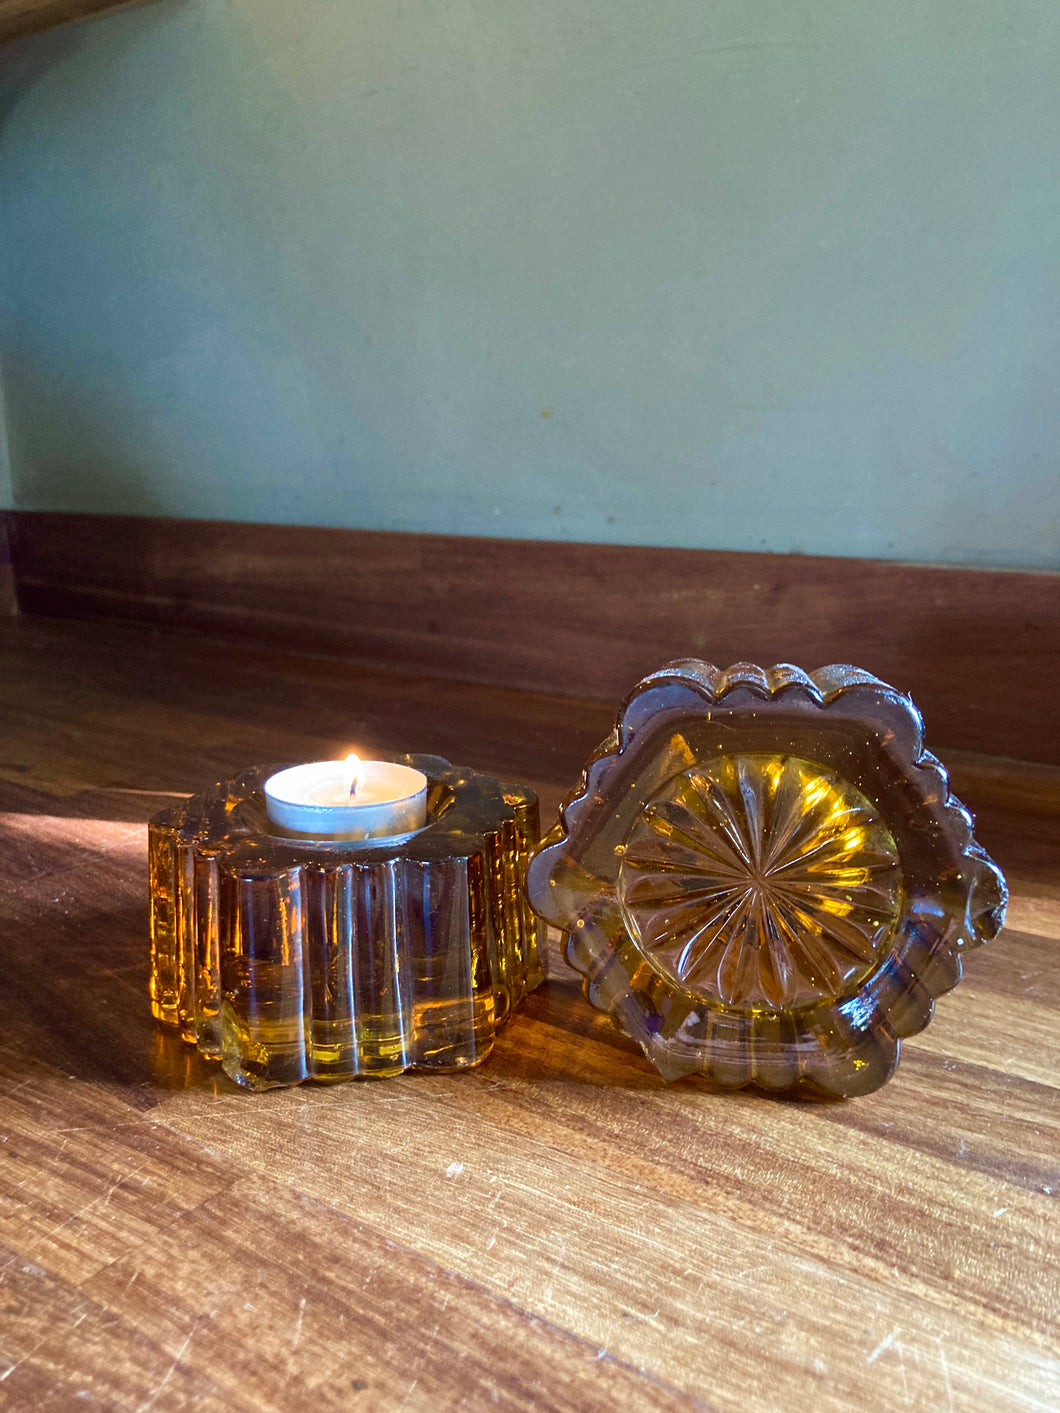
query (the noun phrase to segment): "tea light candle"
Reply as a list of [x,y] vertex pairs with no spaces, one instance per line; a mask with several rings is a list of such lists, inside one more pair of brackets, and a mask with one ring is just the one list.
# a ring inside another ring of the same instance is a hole
[[351,754],[345,761],[321,761],[294,766],[270,776],[264,785],[269,819],[286,831],[304,838],[359,840],[406,835],[426,825],[427,776],[414,768],[388,762],[365,760]]

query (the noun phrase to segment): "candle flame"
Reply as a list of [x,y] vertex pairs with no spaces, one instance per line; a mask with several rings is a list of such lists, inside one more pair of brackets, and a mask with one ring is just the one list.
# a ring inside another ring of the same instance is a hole
[[356,793],[362,761],[356,752],[350,752],[344,761],[345,771],[345,783],[347,787],[347,794],[352,801]]

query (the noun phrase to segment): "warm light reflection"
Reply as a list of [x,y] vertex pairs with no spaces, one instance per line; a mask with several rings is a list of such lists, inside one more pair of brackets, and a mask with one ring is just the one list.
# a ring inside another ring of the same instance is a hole
[[118,819],[103,819],[70,815],[52,815],[17,812],[0,812],[0,833],[46,844],[52,844],[104,850],[118,846],[142,850],[144,823],[138,820]]
[[841,996],[877,962],[902,907],[901,870],[895,842],[872,803],[849,783],[818,763],[798,757],[750,753],[716,758],[667,782],[634,824],[621,855],[618,895],[631,932],[641,947],[668,975],[690,990],[727,1006],[781,1008]]
[[49,813],[39,813],[31,808],[0,808],[0,828],[8,828],[32,835],[48,833],[51,826],[46,821],[60,824],[88,827],[94,823],[103,826],[127,824],[145,825],[152,815],[169,802],[185,802],[189,797],[189,791],[158,790],[111,786],[86,785],[75,790],[45,790],[42,786],[40,794],[48,796]]

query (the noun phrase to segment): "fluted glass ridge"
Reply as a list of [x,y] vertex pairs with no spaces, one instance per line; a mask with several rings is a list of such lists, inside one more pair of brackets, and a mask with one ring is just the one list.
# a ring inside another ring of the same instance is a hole
[[534,792],[429,756],[399,756],[429,777],[427,827],[401,840],[358,843],[281,838],[267,818],[262,785],[280,766],[256,767],[153,819],[149,831],[152,954],[151,1003],[154,1016],[221,1064],[234,1081],[250,1088],[398,1074],[408,1069],[455,1070],[479,1063],[491,1050],[497,1029],[544,976],[543,926],[527,904],[523,886],[528,855],[540,832]]

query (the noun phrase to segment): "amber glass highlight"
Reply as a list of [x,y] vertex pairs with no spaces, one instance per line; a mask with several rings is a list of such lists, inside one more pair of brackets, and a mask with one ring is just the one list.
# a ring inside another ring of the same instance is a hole
[[673,979],[733,1008],[782,1007],[842,996],[867,975],[885,951],[902,910],[901,870],[895,841],[869,801],[848,782],[798,756],[750,755],[719,757],[674,778],[644,807],[622,849],[617,887],[629,927],[642,949]]
[[993,937],[1003,922],[1006,892],[1000,872],[973,839],[970,816],[950,793],[944,769],[923,747],[921,718],[908,698],[854,667],[829,667],[809,675],[787,664],[766,670],[742,663],[722,673],[706,662],[675,663],[639,683],[529,868],[528,894],[541,915],[567,933],[567,953],[594,1004],[610,1012],[668,1078],[698,1072],[720,1084],[804,1089],[845,1096],[868,1092],[886,1081],[898,1060],[900,1041],[928,1024],[936,998],[961,978],[960,952]]
[[277,767],[258,768],[152,820],[150,835],[153,1014],[165,1024],[176,1027],[239,1083],[249,1088],[397,1074],[407,1069],[454,1070],[478,1063],[489,1053],[497,1028],[543,976],[543,927],[526,902],[523,886],[528,856],[540,833],[535,795],[433,757],[399,757],[429,775],[428,826],[401,841],[360,844],[280,838],[270,831],[261,785]]

